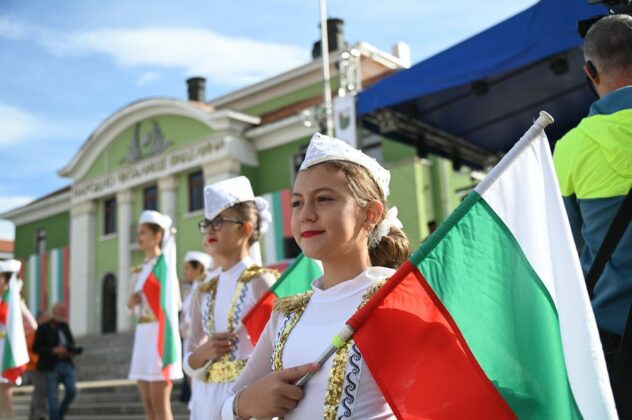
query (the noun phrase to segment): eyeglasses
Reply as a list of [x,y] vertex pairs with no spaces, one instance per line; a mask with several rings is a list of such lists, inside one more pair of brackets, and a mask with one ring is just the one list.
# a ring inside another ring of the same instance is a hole
[[228,222],[242,225],[245,222],[236,218],[223,216],[218,216],[210,221],[206,220],[203,220],[198,223],[198,227],[201,234],[206,234],[210,230],[215,232],[219,231],[222,227],[224,222]]

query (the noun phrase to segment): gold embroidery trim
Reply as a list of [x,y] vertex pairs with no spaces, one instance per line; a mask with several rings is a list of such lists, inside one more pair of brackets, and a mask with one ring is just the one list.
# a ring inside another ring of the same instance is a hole
[[204,282],[199,285],[197,290],[201,293],[208,293],[213,292],[216,290],[219,277],[215,277],[207,282]]
[[289,335],[304,312],[309,301],[313,293],[311,290],[302,294],[283,298],[275,302],[274,309],[276,311],[292,317],[285,323],[275,347],[272,359],[272,369],[277,371],[282,369],[282,358],[284,349]]
[[276,300],[273,307],[273,311],[280,313],[286,316],[295,312],[298,310],[304,310],[311,297],[313,293],[312,291],[308,291],[297,295],[292,295]]
[[[207,369],[206,382],[227,382],[234,381],[239,375],[245,366],[246,360],[237,360],[233,361],[229,360],[229,355],[227,354],[217,361],[209,365]],[[245,269],[237,282],[237,285],[231,299],[228,314],[227,330],[232,332],[235,328],[234,319],[237,304],[243,290],[249,282],[267,272],[271,273],[278,277],[278,272],[254,265]],[[214,318],[214,311],[219,277],[217,277],[199,287],[200,292],[205,293],[210,293],[210,298],[208,320],[207,325],[210,336],[214,335],[215,331]]]
[[[346,369],[348,358],[349,349],[354,343],[353,339],[349,339],[344,346],[337,350],[334,356],[331,370],[329,376],[324,411],[324,419],[329,420],[335,420],[340,404]],[[388,278],[375,282],[369,287],[363,296],[358,309],[365,305],[368,300],[388,281]]]
[[339,408],[345,376],[346,367],[347,363],[349,350],[354,341],[351,338],[344,346],[337,350],[333,358],[333,361],[328,380],[327,391],[324,409],[324,419],[329,420],[335,420]]
[[219,383],[235,381],[245,367],[247,360],[240,360],[230,361],[223,358],[222,359],[209,365],[207,369],[206,380],[207,383]]
[[245,270],[242,274],[239,281],[245,283],[247,283],[256,278],[266,273],[270,273],[272,275],[277,278],[281,275],[277,270],[273,269],[266,268],[256,265],[252,265]]
[[233,332],[235,326],[233,325],[235,312],[238,301],[246,285],[247,284],[240,279],[237,283],[235,290],[232,296],[231,302],[228,313],[227,331]]
[[137,323],[139,324],[156,322],[158,321],[156,317],[152,314],[153,315],[143,315],[138,318]]
[[217,287],[218,286],[219,276],[206,283],[204,283],[198,288],[199,292],[204,293],[210,293],[209,311],[208,313],[207,328],[211,337],[214,333],[215,329],[214,322],[214,308],[215,304]]

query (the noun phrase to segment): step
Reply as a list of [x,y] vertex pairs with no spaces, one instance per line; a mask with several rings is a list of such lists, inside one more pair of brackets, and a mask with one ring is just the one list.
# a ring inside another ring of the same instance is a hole
[[[135,381],[125,380],[89,381],[77,382],[78,393],[70,408],[69,412],[65,418],[70,420],[87,419],[103,420],[108,419],[127,419],[131,420],[144,418],[143,405]],[[29,409],[33,387],[28,386],[14,388],[14,408],[16,419],[28,418]],[[181,381],[174,382],[174,387],[171,397],[172,412],[175,420],[188,419],[189,415],[187,404],[179,401]],[[63,387],[60,391],[60,398],[63,397]]]

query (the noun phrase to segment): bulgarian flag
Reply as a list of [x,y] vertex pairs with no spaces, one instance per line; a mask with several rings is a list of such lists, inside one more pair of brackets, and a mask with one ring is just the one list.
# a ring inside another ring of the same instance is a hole
[[21,375],[25,371],[29,358],[23,324],[19,286],[17,277],[14,273],[9,282],[9,286],[3,296],[0,305],[0,321],[5,327],[5,335],[3,343],[0,350],[1,354],[1,361],[2,365],[1,369],[3,377],[14,383],[19,383]]
[[142,286],[142,290],[146,297],[147,301],[159,324],[157,347],[162,363],[162,373],[166,380],[170,382],[170,366],[181,359],[181,344],[178,325],[178,314],[180,303],[180,299],[177,276],[175,272],[175,267],[170,267],[167,263],[168,256],[165,250],[157,259],[151,270],[146,276]]
[[281,276],[257,302],[243,318],[242,323],[248,332],[253,345],[257,342],[264,328],[270,317],[274,303],[278,299],[288,296],[302,293],[310,289],[312,281],[323,274],[322,267],[318,261],[306,257],[301,253],[287,269],[283,273]]
[[549,419],[600,419],[617,418],[595,321],[552,164],[550,149],[543,128],[553,120],[545,113],[454,212],[377,293],[347,323],[368,367],[398,419],[516,418]]

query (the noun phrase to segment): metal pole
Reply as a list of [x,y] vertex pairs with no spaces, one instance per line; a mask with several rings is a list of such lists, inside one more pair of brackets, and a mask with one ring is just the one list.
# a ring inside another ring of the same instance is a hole
[[321,51],[323,79],[323,91],[325,115],[325,123],[326,135],[333,136],[333,117],[330,78],[329,49],[328,42],[327,19],[327,11],[326,0],[320,0]]

